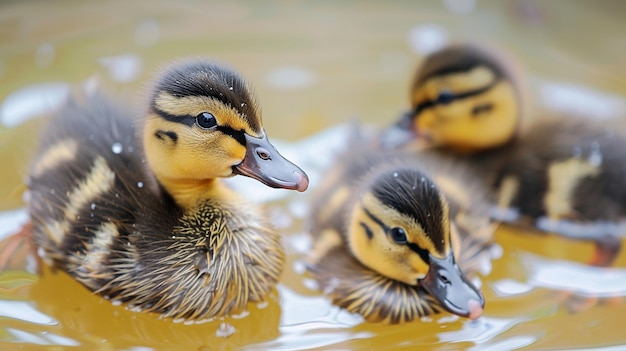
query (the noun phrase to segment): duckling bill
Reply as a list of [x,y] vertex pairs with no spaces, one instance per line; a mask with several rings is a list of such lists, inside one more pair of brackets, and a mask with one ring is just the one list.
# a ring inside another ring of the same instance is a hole
[[[315,242],[310,269],[324,291],[329,292],[335,304],[364,316],[368,321],[398,323],[409,321],[444,310],[460,316],[475,319],[481,315],[484,307],[483,294],[466,278],[466,274],[472,274],[488,252],[492,231],[481,196],[470,179],[465,186],[458,178],[446,176],[447,170],[455,169],[428,159],[420,160],[409,155],[394,153],[376,153],[357,147],[358,152],[350,152],[338,158],[343,169],[331,175],[317,197],[311,219],[311,231]],[[433,170],[442,179],[439,184],[423,169]],[[467,203],[474,195],[475,207]]]
[[280,155],[269,141],[262,124],[260,111],[247,84],[235,71],[219,63],[203,60],[181,61],[167,68],[155,83],[149,104],[142,119],[137,120],[128,108],[99,92],[83,96],[78,95],[57,111],[42,132],[40,146],[30,169],[28,180],[31,199],[27,205],[31,218],[34,240],[45,263],[67,273],[87,288],[109,299],[125,302],[137,309],[159,313],[162,317],[201,320],[223,316],[243,310],[248,302],[265,300],[281,274],[284,257],[278,234],[267,221],[264,213],[244,197],[229,188],[219,179],[239,174],[254,178],[271,187],[305,191],[309,181],[304,171]]

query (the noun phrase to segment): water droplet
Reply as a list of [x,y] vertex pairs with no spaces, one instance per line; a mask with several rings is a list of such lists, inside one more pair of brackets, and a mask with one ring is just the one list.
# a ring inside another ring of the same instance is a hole
[[96,205],[95,203],[91,203],[90,207],[93,211],[94,209],[95,211]]
[[114,143],[111,148],[112,152],[116,154],[120,154],[122,152],[123,148],[121,144],[119,143]]
[[115,196],[117,198],[119,198],[119,193],[116,193]]
[[234,334],[236,330],[235,329],[231,324],[225,322],[221,322],[219,327],[216,331],[215,335],[218,337],[226,338]]
[[238,314],[233,314],[230,316],[234,319],[241,319],[246,317],[251,313],[247,310],[245,310]]
[[230,89],[228,90],[233,91],[233,87],[232,86],[228,88]]
[[241,107],[245,107],[246,105],[246,103],[241,103]]
[[394,172],[393,175],[393,177],[397,178],[398,176],[398,172]]
[[144,185],[143,182],[139,181],[137,184],[138,189],[139,188],[143,188]]
[[426,180],[424,176],[421,177],[421,182],[425,182]]

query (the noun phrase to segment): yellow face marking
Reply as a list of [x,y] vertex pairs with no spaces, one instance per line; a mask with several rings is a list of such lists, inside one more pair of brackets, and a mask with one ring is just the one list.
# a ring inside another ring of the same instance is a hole
[[503,208],[510,208],[513,201],[518,194],[519,186],[519,178],[512,176],[507,176],[502,179],[501,185],[499,189],[497,203],[498,207]]
[[74,160],[78,147],[77,141],[72,139],[66,139],[55,144],[44,152],[38,159],[32,170],[32,174],[34,177],[38,177],[62,163]]
[[437,104],[423,110],[414,120],[414,128],[427,137],[435,145],[446,146],[460,151],[469,152],[498,146],[512,139],[516,132],[520,113],[518,96],[511,82],[506,80],[497,81],[495,75],[485,67],[478,67],[466,73],[459,73],[435,77],[427,81],[424,85],[416,87],[413,96],[414,107],[426,101],[436,101],[441,91],[445,90],[457,95],[486,88],[493,84],[488,90],[478,94],[455,100],[447,104]]
[[[195,125],[189,126],[182,123],[173,122],[154,114],[148,117],[144,130],[144,147],[149,165],[161,183],[174,198],[179,206],[186,208],[192,207],[207,196],[214,184],[213,179],[221,177],[229,177],[233,175],[232,167],[241,163],[246,154],[246,147],[232,137],[216,129],[203,129]],[[156,108],[173,116],[195,116],[203,112],[208,112],[214,115],[219,126],[231,128],[236,131],[242,131],[253,136],[261,136],[251,130],[245,118],[241,117],[235,109],[209,97],[198,96],[176,97],[162,91],[155,100]],[[176,134],[176,141],[163,134],[158,138],[156,134],[170,132]]]
[[[422,227],[414,220],[382,204],[372,194],[368,193],[362,197],[361,202],[356,204],[352,211],[348,235],[349,246],[354,256],[364,265],[390,278],[412,285],[417,284],[417,280],[424,277],[427,273],[429,268],[428,264],[422,260],[418,254],[405,245],[398,244],[392,240],[379,223],[366,213],[368,211],[390,228],[398,227],[403,228],[407,235],[407,240],[434,255],[441,256],[435,252],[435,246],[426,235]],[[371,239],[362,224],[368,227],[371,231]],[[449,244],[449,232],[443,234]],[[446,251],[450,251],[448,243]],[[441,219],[447,221],[447,217]]]
[[449,206],[448,202],[443,193],[444,192],[439,192],[439,200],[442,206],[442,216],[440,219],[441,227],[443,231],[442,236],[442,243],[444,251],[440,252],[434,249],[429,249],[429,250],[433,256],[443,259],[449,254],[451,249],[450,242],[450,219],[449,217],[450,213]]
[[413,99],[414,105],[430,100],[435,101],[438,97],[442,89],[454,92],[462,92],[474,90],[489,86],[497,79],[492,70],[484,66],[478,66],[467,72],[447,74],[434,77],[428,80],[420,87],[414,90],[413,95]]
[[[233,175],[232,167],[240,163],[246,155],[246,148],[231,137],[219,131],[189,127],[180,123],[170,122],[157,116],[150,116],[146,123],[144,131],[144,148],[148,163],[160,182],[181,207],[188,208],[193,206],[207,195],[214,183],[213,179],[221,177],[229,177]],[[177,137],[176,143],[167,137],[159,138],[154,135],[159,131],[168,131],[176,133]]]
[[[193,96],[177,97],[162,91],[155,100],[155,104],[158,109],[171,115],[178,116],[196,116],[203,112],[208,112],[213,114],[217,120],[219,126],[227,126],[238,131],[243,131],[251,136],[260,137],[260,135],[252,130],[245,119],[241,117],[237,110],[230,106],[224,104],[216,99],[204,96]],[[249,118],[255,118],[255,116],[246,116]]]
[[599,166],[592,164],[586,160],[575,158],[571,158],[566,160],[552,163],[548,169],[548,190],[544,198],[544,203],[547,214],[550,219],[557,220],[569,217],[574,216],[574,211],[572,207],[572,196],[574,191],[583,178],[598,175],[601,171]]
[[455,223],[453,221],[450,225],[451,230],[450,231],[450,235],[451,239],[450,239],[452,250],[453,253],[455,257],[460,257],[461,255],[461,240],[459,231]]

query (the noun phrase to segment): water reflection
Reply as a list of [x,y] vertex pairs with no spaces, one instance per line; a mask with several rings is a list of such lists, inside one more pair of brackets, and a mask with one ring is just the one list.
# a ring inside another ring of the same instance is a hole
[[15,91],[5,98],[0,107],[0,123],[7,128],[13,128],[30,119],[47,113],[59,107],[61,103],[66,100],[70,91],[70,84],[63,82],[49,82],[31,85]]
[[0,317],[5,317],[19,320],[30,323],[45,325],[57,325],[58,321],[36,310],[29,302],[21,301],[0,301]]
[[61,346],[79,346],[80,344],[78,341],[59,335],[50,332],[32,333],[12,328],[8,328],[5,330],[15,338],[12,340],[6,340],[18,344],[33,344],[38,345]]
[[468,322],[464,324],[461,330],[439,333],[438,335],[440,342],[471,342],[477,345],[485,343],[497,336],[512,328],[516,325],[524,321],[524,319],[520,318],[501,319],[488,317],[484,317],[474,321]]
[[571,291],[583,296],[592,297],[611,297],[626,296],[626,268],[618,268],[595,267],[568,261],[558,260],[552,260],[529,254],[525,254],[521,256],[521,262],[525,265],[528,272],[528,284],[535,287],[540,287],[564,291]]

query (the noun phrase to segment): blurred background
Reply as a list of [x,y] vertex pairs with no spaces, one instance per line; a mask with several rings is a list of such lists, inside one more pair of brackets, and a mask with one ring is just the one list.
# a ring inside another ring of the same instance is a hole
[[[324,148],[342,136],[333,127],[357,120],[376,126],[389,125],[408,105],[408,88],[412,73],[425,55],[449,43],[463,41],[481,42],[504,51],[517,66],[524,81],[531,117],[547,113],[581,114],[597,120],[626,117],[626,1],[455,0],[433,1],[222,1],[87,1],[71,0],[43,1],[0,1],[0,171],[0,235],[7,235],[25,221],[22,198],[24,175],[45,117],[75,89],[103,89],[141,108],[155,72],[174,59],[190,56],[210,56],[233,65],[252,85],[262,106],[265,129],[290,157],[328,156]],[[624,303],[608,306],[604,304],[573,315],[559,305],[563,294],[626,296],[626,279],[624,254],[618,260],[618,267],[602,273],[575,264],[587,261],[592,245],[548,236],[523,235],[505,228],[497,233],[502,255],[482,279],[488,307],[483,318],[471,323],[445,315],[402,326],[390,327],[364,324],[330,305],[301,275],[301,256],[307,245],[301,221],[306,211],[306,196],[283,195],[278,199],[267,200],[267,206],[286,235],[289,264],[272,304],[252,307],[248,317],[191,327],[132,312],[96,297],[63,275],[0,271],[0,347],[32,349],[44,345],[69,346],[106,350],[199,349],[304,349],[421,348],[434,350],[579,349],[616,350],[626,347]],[[558,278],[570,274],[575,278],[558,285]]]

